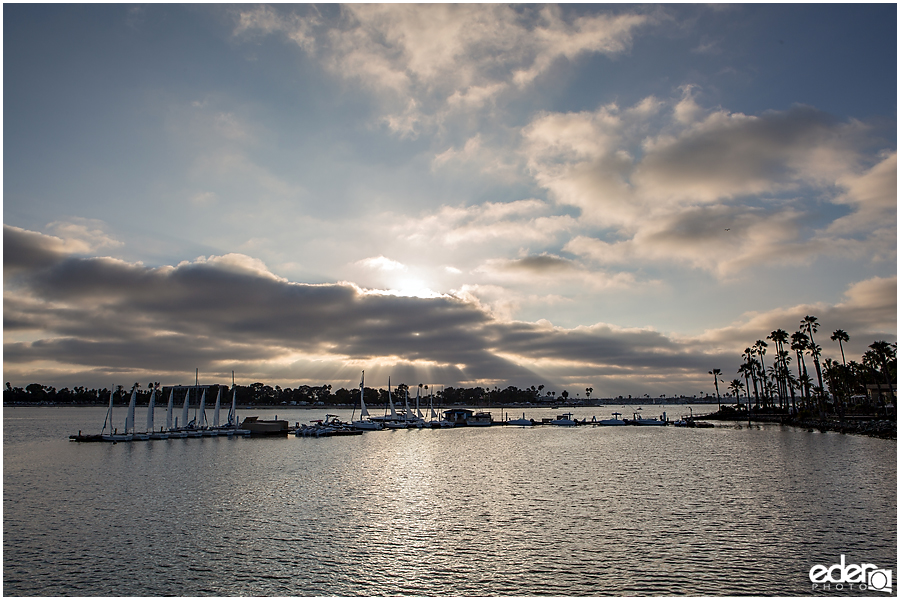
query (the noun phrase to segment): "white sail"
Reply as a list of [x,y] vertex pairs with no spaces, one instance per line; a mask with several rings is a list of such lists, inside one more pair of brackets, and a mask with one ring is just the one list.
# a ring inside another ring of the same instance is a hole
[[188,423],[189,411],[189,401],[190,391],[189,387],[186,391],[182,412],[182,422],[181,427],[186,427]]
[[201,399],[197,427],[202,427],[207,425],[205,411],[206,394],[206,390],[204,389]]
[[172,424],[174,401],[174,390],[170,390],[170,394],[168,402],[167,411],[166,426],[166,430],[171,430],[173,423]]
[[136,398],[136,386],[132,392],[129,405],[125,423],[125,434],[127,435],[130,429],[133,433],[134,425],[134,417]]
[[405,392],[404,405],[405,414],[404,415],[404,420],[409,420],[410,411],[408,399],[408,387]]
[[155,406],[156,390],[154,386],[148,406],[147,421],[147,427],[146,431],[151,433],[154,429],[154,412]]
[[213,427],[218,428],[219,426],[219,416],[221,403],[222,389],[223,388],[219,387],[219,391],[217,397],[214,410]]
[[233,395],[231,409],[228,418],[228,422],[230,426],[237,427],[236,410],[236,387],[233,391]]
[[433,388],[431,393],[429,401],[430,417],[433,420],[437,418],[437,414],[434,409],[433,404]]
[[420,410],[420,403],[419,405],[421,388],[417,388],[416,405],[416,414],[417,418],[421,420],[423,416]]
[[107,422],[109,423],[110,435],[113,431],[113,423],[112,418],[113,406],[113,402],[114,392],[111,391],[108,411],[106,419],[104,422],[103,429],[101,432],[101,435],[107,426]]
[[360,402],[361,408],[360,415],[361,419],[369,416],[369,411],[368,411],[364,401],[364,372],[363,370],[360,386]]
[[391,389],[390,378],[389,379],[389,388],[388,393],[389,401],[391,412],[391,416],[392,420],[396,420],[397,419],[397,415],[395,407],[392,401],[391,393]]

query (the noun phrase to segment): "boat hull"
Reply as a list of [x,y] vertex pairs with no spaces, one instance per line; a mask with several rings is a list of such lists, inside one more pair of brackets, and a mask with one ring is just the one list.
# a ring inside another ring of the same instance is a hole
[[287,420],[261,420],[256,417],[246,417],[239,428],[249,431],[251,436],[287,436],[289,432],[289,425]]

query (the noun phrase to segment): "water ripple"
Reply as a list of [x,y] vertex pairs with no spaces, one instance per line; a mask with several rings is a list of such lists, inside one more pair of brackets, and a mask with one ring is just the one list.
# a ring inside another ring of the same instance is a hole
[[39,421],[26,436],[27,418],[4,438],[4,591],[7,595],[352,596],[473,596],[810,595],[807,572],[812,564],[829,563],[843,554],[890,568],[896,564],[896,445],[890,441],[806,432],[775,426],[749,430],[495,428],[446,431],[381,432],[351,438],[254,440],[202,439],[114,445],[62,442],[78,413],[60,413],[67,418],[54,429]]

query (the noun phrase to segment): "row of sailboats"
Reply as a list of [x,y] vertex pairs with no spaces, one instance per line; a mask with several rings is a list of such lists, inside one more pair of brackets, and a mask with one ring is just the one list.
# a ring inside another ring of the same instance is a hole
[[[388,403],[383,416],[371,416],[366,406],[364,396],[364,372],[363,370],[360,385],[360,420],[355,420],[351,417],[351,426],[356,429],[369,430],[394,429],[453,427],[453,424],[445,420],[440,420],[434,408],[432,395],[429,402],[430,420],[426,421],[420,409],[420,390],[417,391],[415,403],[415,411],[411,410],[409,403],[409,394],[407,390],[404,396],[404,408],[402,412],[398,412],[392,398],[390,377],[388,384]],[[386,413],[389,406],[390,414]]]
[[196,418],[189,422],[190,388],[188,389],[183,402],[180,427],[176,416],[173,423],[174,403],[174,390],[170,390],[166,415],[166,425],[157,431],[155,427],[155,406],[158,388],[153,388],[147,409],[146,430],[142,432],[136,431],[135,417],[137,386],[132,391],[126,415],[124,431],[120,434],[113,424],[113,402],[114,392],[110,393],[109,406],[100,436],[69,436],[79,441],[101,441],[114,442],[154,440],[174,438],[249,435],[251,431],[239,428],[236,411],[236,390],[233,391],[231,408],[228,414],[228,422],[224,425],[220,425],[220,415],[222,395],[222,388],[219,389],[213,413],[213,420],[211,424],[206,419],[206,390],[203,391]]

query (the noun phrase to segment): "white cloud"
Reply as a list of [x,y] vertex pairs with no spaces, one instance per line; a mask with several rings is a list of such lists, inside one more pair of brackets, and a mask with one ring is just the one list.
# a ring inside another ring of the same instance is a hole
[[758,339],[763,339],[773,331],[780,328],[790,333],[799,329],[800,321],[807,315],[815,315],[821,327],[815,338],[817,344],[822,347],[824,356],[840,359],[839,347],[829,339],[832,332],[841,328],[850,334],[851,344],[843,346],[858,360],[872,342],[881,339],[892,341],[896,340],[897,280],[895,276],[885,278],[877,277],[849,284],[842,302],[831,304],[820,302],[781,307],[763,312],[748,312],[728,326],[709,330],[693,339],[692,344],[716,346],[737,354]]
[[575,261],[546,253],[526,255],[513,259],[500,258],[488,259],[475,269],[474,273],[482,275],[488,282],[498,283],[523,289],[553,290],[559,292],[571,292],[574,288],[581,292],[588,290],[594,291],[614,289],[633,289],[637,284],[634,274],[625,271],[610,273],[603,270],[591,269]]
[[595,15],[569,18],[557,7],[463,4],[446,5],[382,4],[343,5],[338,19],[327,21],[317,12],[303,17],[294,12],[261,7],[240,11],[234,31],[236,36],[283,34],[309,53],[314,53],[328,69],[341,77],[355,81],[380,95],[387,125],[401,135],[416,135],[420,129],[437,126],[448,112],[478,109],[491,105],[501,94],[530,85],[559,59],[572,60],[585,53],[616,55],[628,51],[635,31],[657,19],[639,12]]
[[[758,116],[705,110],[696,102],[694,86],[683,86],[681,96],[666,103],[651,97],[627,110],[609,104],[591,112],[542,114],[523,130],[522,151],[535,178],[558,203],[581,208],[580,227],[593,226],[606,232],[603,236],[578,234],[565,246],[565,250],[605,265],[678,263],[727,277],[755,264],[802,264],[829,254],[889,258],[896,255],[896,153],[890,152],[869,170],[863,165],[867,126],[856,121],[840,122],[812,108],[799,106],[784,112],[771,111]],[[847,216],[821,210],[822,205],[850,208]]]
[[54,221],[46,226],[62,241],[62,246],[67,252],[78,253],[91,253],[103,248],[113,248],[123,246],[123,242],[113,237],[105,231],[109,228],[106,223],[97,219],[71,218],[64,221]]
[[382,256],[368,258],[357,261],[357,264],[366,268],[379,271],[404,271],[409,270],[407,266],[399,262],[387,258],[382,255]]
[[854,210],[850,214],[831,223],[826,231],[826,235],[837,236],[865,233],[874,229],[892,229],[896,234],[897,198],[897,152],[890,152],[869,170],[858,173],[847,173],[838,179],[838,184],[847,191],[835,198],[835,202],[851,206]]
[[519,246],[524,243],[546,243],[557,235],[574,227],[576,223],[575,219],[566,215],[555,215],[551,213],[553,207],[537,198],[510,202],[492,202],[466,207],[442,206],[437,212],[402,221],[396,227],[397,235],[404,235],[408,240],[417,244],[431,244],[436,243],[452,248],[463,246],[493,244],[495,251],[499,242]]

